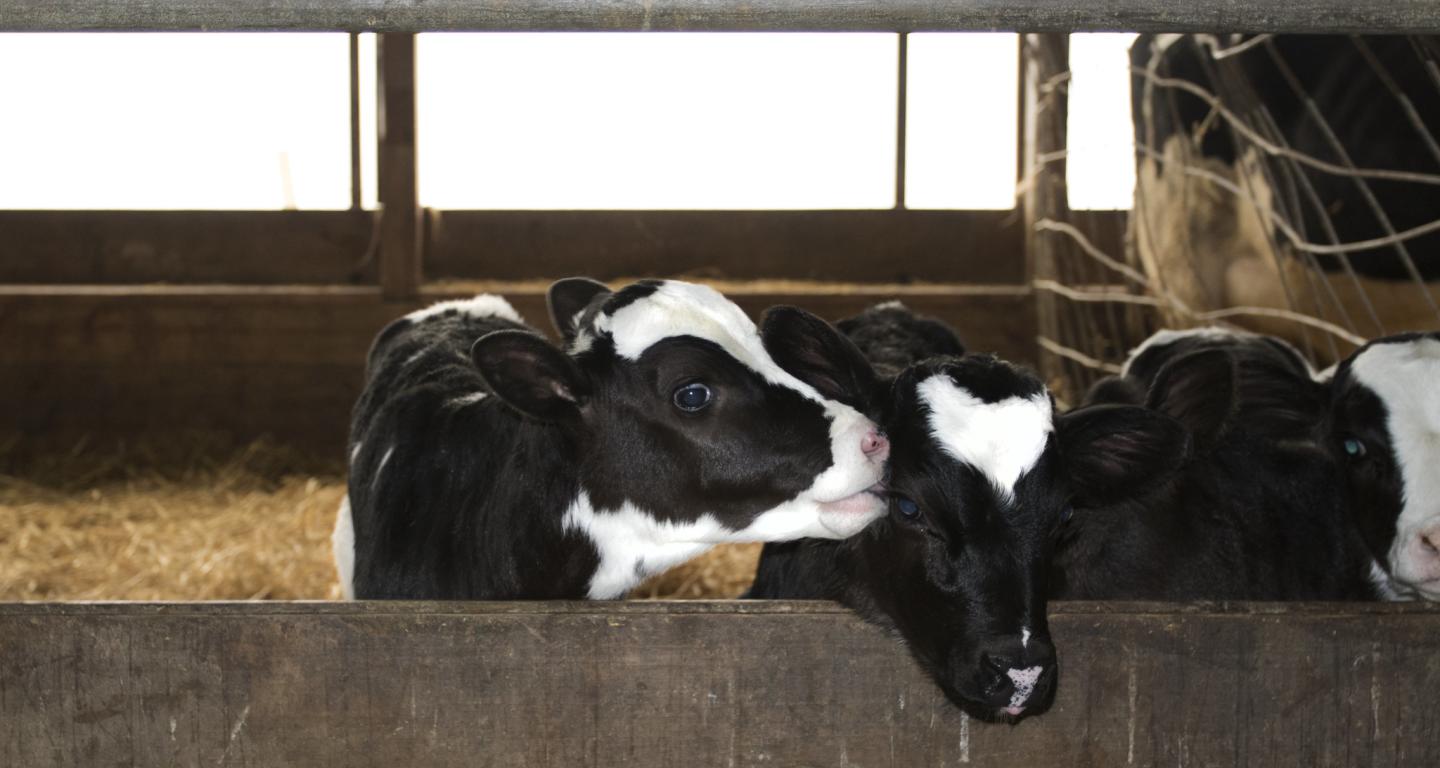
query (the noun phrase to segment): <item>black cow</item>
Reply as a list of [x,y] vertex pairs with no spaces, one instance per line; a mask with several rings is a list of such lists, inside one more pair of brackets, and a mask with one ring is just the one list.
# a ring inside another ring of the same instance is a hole
[[618,598],[644,577],[695,556],[717,542],[850,536],[886,511],[878,490],[889,446],[872,422],[853,408],[823,396],[774,364],[753,324],[733,303],[708,287],[672,281],[645,281],[613,293],[597,282],[574,278],[554,284],[549,295],[552,314],[568,345],[563,352],[532,331],[503,299],[491,296],[442,303],[398,319],[379,334],[369,355],[366,387],[355,408],[351,431],[349,492],[338,518],[334,542],[343,588],[348,597],[454,599]]
[[[957,356],[962,348],[952,333],[893,305],[843,322],[849,339],[800,309],[776,308],[763,323],[764,342],[778,363],[826,394],[869,404],[891,438],[890,515],[845,542],[812,540],[765,546],[751,597],[833,599],[852,607],[868,620],[898,631],[916,658],[953,702],[981,720],[1004,720],[1045,711],[1051,703],[1057,671],[1046,619],[1047,574],[1052,541],[1073,499],[1122,497],[1166,471],[1185,434],[1168,419],[1139,407],[1118,407],[1076,419],[1054,419],[1052,397],[1034,374],[989,356]],[[867,357],[890,375],[881,378],[865,364]]]

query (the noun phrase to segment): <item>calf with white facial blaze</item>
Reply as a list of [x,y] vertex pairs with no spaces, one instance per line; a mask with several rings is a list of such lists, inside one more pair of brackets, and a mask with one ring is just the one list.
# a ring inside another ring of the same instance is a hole
[[1348,502],[1364,540],[1385,570],[1375,575],[1389,597],[1440,600],[1440,332],[1396,335],[1369,343],[1339,365],[1329,386],[1332,405],[1329,444],[1344,466]]
[[[1103,487],[1113,494],[1146,482],[1153,468],[1148,456],[1161,454],[1179,430],[1141,408],[1117,408],[1107,417],[1072,423],[1055,418],[1051,396],[1036,375],[988,356],[955,356],[962,347],[949,330],[937,335],[932,323],[890,304],[841,323],[849,337],[834,332],[820,319],[794,308],[773,308],[763,324],[764,342],[778,363],[829,396],[868,404],[891,438],[890,514],[848,541],[803,541],[765,546],[751,597],[833,599],[852,607],[866,619],[896,631],[951,701],[979,719],[1004,720],[1045,711],[1052,701],[1057,669],[1046,618],[1046,582],[1052,540],[1076,488]],[[1066,453],[1113,457],[1105,461],[1068,462]]]
[[672,281],[645,281],[613,293],[601,284],[579,278],[557,282],[549,293],[552,317],[566,341],[563,352],[530,329],[501,298],[490,296],[440,304],[397,320],[380,333],[369,355],[367,382],[351,422],[349,495],[341,508],[333,541],[346,597],[432,599],[617,598],[645,577],[695,556],[717,542],[851,536],[885,512],[878,492],[889,445],[869,419],[783,371],[766,353],[753,323],[735,305],[708,287]]

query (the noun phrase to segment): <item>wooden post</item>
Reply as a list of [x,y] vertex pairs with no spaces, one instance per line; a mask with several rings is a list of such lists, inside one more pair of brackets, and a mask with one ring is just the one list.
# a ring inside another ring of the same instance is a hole
[[381,220],[380,225],[379,273],[382,292],[386,300],[410,300],[418,296],[422,282],[422,214],[418,199],[415,127],[415,36],[411,34],[380,34],[377,43],[378,73],[378,194]]
[[908,36],[902,31],[898,36],[897,119],[895,190],[894,209],[901,210],[905,209],[906,189],[907,116],[908,108],[907,98],[908,86]]
[[[1068,71],[1068,36],[1064,34],[1027,34],[1021,36],[1022,88],[1023,93],[1022,138],[1026,273],[1029,285],[1038,279],[1056,279],[1058,275],[1058,245],[1054,235],[1037,231],[1037,223],[1045,219],[1066,220],[1068,212],[1065,157],[1067,121],[1067,91],[1057,78]],[[1035,295],[1039,336],[1053,340],[1061,339],[1061,326],[1056,296],[1041,291]],[[1066,374],[1065,360],[1042,349],[1036,351],[1042,375],[1053,384]]]

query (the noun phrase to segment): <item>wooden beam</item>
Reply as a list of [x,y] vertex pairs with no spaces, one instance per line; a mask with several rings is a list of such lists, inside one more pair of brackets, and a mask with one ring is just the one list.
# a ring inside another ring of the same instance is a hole
[[1218,765],[1295,766],[1340,765],[1433,766],[1440,763],[1434,693],[1440,686],[1440,611],[1427,604],[1283,605],[1053,604],[1049,621],[1061,661],[1057,700],[1050,712],[1013,726],[976,723],[950,705],[894,638],[833,604],[733,601],[682,603],[38,604],[0,605],[0,764],[33,768],[116,765],[637,766],[813,765],[817,766]]
[[[375,334],[391,319],[431,301],[486,292],[503,295],[540,330],[549,332],[545,302],[546,281],[509,282],[463,282],[429,287],[412,301],[386,302],[374,287],[236,286],[0,286],[0,402],[8,404],[0,423],[0,446],[17,439],[16,450],[28,456],[68,448],[85,437],[102,444],[193,437],[219,444],[237,444],[265,436],[324,457],[341,457],[351,408],[361,389],[365,353]],[[1033,352],[1033,309],[1028,292],[1018,286],[866,285],[766,281],[716,284],[755,317],[773,304],[798,304],[834,320],[897,296],[916,309],[955,323],[971,348],[1026,361]]]
[[1178,3],[1173,0],[1108,0],[1102,3],[1079,0],[699,0],[532,0],[522,3],[499,0],[437,0],[389,2],[378,0],[256,0],[240,3],[223,0],[8,0],[0,21],[0,31],[109,30],[327,30],[413,32],[429,30],[798,31],[986,31],[1059,32],[1063,31],[1440,33],[1440,16],[1432,0],[1262,0]]
[[382,34],[377,42],[378,78],[378,193],[380,209],[379,258],[380,282],[384,296],[390,300],[407,300],[418,295],[422,278],[423,221],[419,200],[416,149],[415,84],[415,38],[413,34]]

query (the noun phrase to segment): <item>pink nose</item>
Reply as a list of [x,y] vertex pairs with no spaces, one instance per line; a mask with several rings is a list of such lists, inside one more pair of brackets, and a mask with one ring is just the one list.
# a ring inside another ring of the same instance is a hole
[[1419,532],[1409,549],[1410,567],[1404,569],[1410,572],[1408,575],[1422,582],[1440,580],[1440,524]]
[[877,461],[883,460],[888,456],[889,444],[888,440],[876,430],[870,430],[862,439],[861,447],[862,451],[867,457]]

